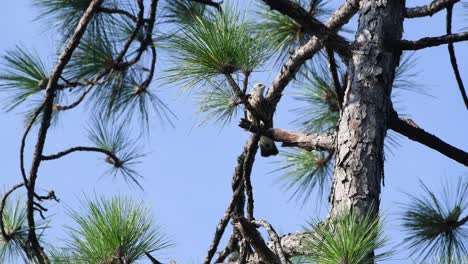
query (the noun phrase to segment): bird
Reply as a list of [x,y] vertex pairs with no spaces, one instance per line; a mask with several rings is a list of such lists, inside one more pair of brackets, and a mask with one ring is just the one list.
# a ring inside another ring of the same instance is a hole
[[[253,86],[250,96],[249,95],[248,99],[249,104],[255,109],[255,114],[246,109],[246,119],[255,125],[264,129],[268,129],[273,127],[272,110],[269,102],[263,96],[265,88],[265,85],[261,83],[258,83]],[[258,144],[261,152],[261,156],[266,157],[273,156],[278,154],[278,150],[276,146],[274,141],[270,138],[262,135],[260,139]]]

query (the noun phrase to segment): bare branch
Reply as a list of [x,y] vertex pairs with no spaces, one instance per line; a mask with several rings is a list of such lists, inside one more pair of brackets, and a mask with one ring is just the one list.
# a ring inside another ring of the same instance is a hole
[[[461,77],[458,66],[453,43],[449,43],[448,45],[448,49],[451,63],[457,83],[464,102],[467,109],[468,109],[468,98],[465,89],[464,84]],[[452,18],[453,4],[452,4],[447,7],[446,27],[447,33],[448,34],[452,34]]]
[[448,157],[468,167],[468,153],[449,144],[443,141],[437,137],[427,132],[420,128],[412,122],[409,122],[399,118],[395,111],[390,118],[389,128],[407,137],[412,140],[420,143],[439,152]]
[[260,140],[261,135],[257,133],[253,134],[251,139],[252,143],[245,153],[243,165],[243,175],[244,185],[247,196],[247,217],[249,221],[254,220],[254,207],[253,188],[251,182],[251,173],[253,165],[258,147],[258,143]]
[[117,167],[119,167],[122,165],[120,159],[113,153],[112,152],[105,149],[95,147],[91,147],[77,146],[79,147],[74,147],[58,153],[51,155],[44,155],[40,158],[43,160],[51,160],[58,159],[69,154],[82,151],[85,152],[98,152],[106,154],[109,157],[113,160],[113,165]]
[[407,8],[405,17],[408,18],[422,17],[427,16],[431,16],[436,13],[449,6],[460,1],[461,0],[435,0],[428,4],[429,5],[420,6],[412,8]]
[[40,165],[43,150],[48,129],[50,124],[53,108],[53,103],[57,87],[57,83],[66,65],[69,61],[74,51],[79,44],[82,37],[92,17],[97,11],[103,0],[92,0],[83,15],[79,21],[75,30],[58,60],[58,62],[53,71],[49,79],[46,89],[46,97],[44,101],[44,110],[41,125],[39,130],[38,137],[33,156],[28,185],[27,206],[27,218],[29,231],[28,234],[28,240],[31,245],[32,251],[37,258],[39,263],[49,263],[49,261],[38,241],[35,230],[34,209],[34,203],[35,185],[37,177],[37,173]]
[[278,142],[282,142],[284,147],[296,147],[304,149],[308,151],[317,150],[333,150],[335,147],[335,142],[336,134],[332,132],[324,133],[312,133],[296,131],[292,131],[275,128],[271,128],[264,131],[258,131],[258,128],[246,119],[241,119],[239,126],[253,133],[259,132],[264,135]]
[[[276,109],[276,106],[280,100],[284,89],[295,76],[295,75],[304,62],[311,58],[323,47],[321,41],[316,37],[312,37],[307,43],[295,50],[288,60],[283,66],[278,76],[274,80],[267,93],[266,97],[271,103],[273,111]],[[336,32],[341,27],[348,22],[351,17],[358,11],[359,5],[359,0],[348,0],[338,9],[334,13],[329,19],[325,25],[327,27],[331,30]]]
[[258,147],[258,140],[259,139],[255,140],[257,136],[253,135],[247,142],[244,147],[243,153],[238,157],[237,164],[233,178],[234,181],[232,185],[235,189],[230,203],[219,223],[216,229],[214,238],[211,244],[206,257],[205,256],[204,264],[210,264],[213,257],[216,252],[218,246],[229,220],[234,212],[244,190],[243,180],[245,176],[244,171],[245,169],[249,175],[250,175],[253,164]]
[[431,47],[437,46],[445,44],[459,42],[468,40],[468,32],[461,32],[463,33],[451,34],[435,37],[428,37],[420,39],[415,41],[405,40],[400,40],[399,47],[403,50],[418,50],[426,48]]

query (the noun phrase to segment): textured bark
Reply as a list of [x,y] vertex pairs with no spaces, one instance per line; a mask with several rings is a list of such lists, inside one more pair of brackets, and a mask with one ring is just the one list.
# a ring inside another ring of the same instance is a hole
[[330,196],[331,216],[338,214],[343,210],[355,210],[360,214],[378,210],[383,172],[383,147],[387,126],[387,117],[391,106],[390,99],[391,89],[395,72],[395,68],[398,64],[401,53],[392,49],[388,43],[395,43],[401,39],[403,28],[403,17],[405,13],[405,0],[365,0],[360,2],[360,13],[358,30],[348,69],[349,81],[346,89],[342,112],[339,123],[337,139],[335,168],[333,178],[332,192]]

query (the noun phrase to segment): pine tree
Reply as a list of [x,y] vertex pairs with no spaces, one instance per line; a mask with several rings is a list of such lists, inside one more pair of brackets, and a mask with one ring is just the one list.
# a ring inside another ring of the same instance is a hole
[[[425,6],[407,8],[405,1],[346,0],[334,11],[325,0],[262,0],[243,9],[228,1],[224,3],[207,0],[142,1],[108,0],[39,0],[33,2],[41,12],[40,18],[54,25],[60,36],[57,46],[61,51],[52,69],[36,52],[19,45],[2,56],[3,67],[0,73],[0,91],[4,97],[5,110],[25,110],[25,129],[20,146],[21,180],[3,194],[0,206],[0,261],[13,261],[19,257],[28,263],[139,263],[144,260],[159,263],[154,254],[172,245],[141,203],[124,197],[85,197],[81,209],[69,209],[69,215],[76,225],[67,227],[70,239],[59,247],[47,244],[43,238],[48,229],[45,201],[58,200],[53,190],[44,194],[37,188],[41,164],[78,152],[95,152],[103,155],[109,168],[105,175],[123,179],[131,186],[143,189],[138,166],[145,155],[128,122],[137,122],[139,135],[146,135],[151,126],[151,115],[157,115],[159,123],[170,123],[174,115],[154,90],[155,82],[161,85],[176,84],[196,99],[203,121],[223,125],[240,120],[239,126],[251,134],[237,160],[232,181],[232,198],[217,228],[204,263],[340,263],[371,263],[392,257],[392,251],[386,248],[388,240],[383,233],[384,214],[380,211],[381,187],[384,182],[385,150],[392,148],[393,135],[398,134],[420,143],[468,167],[468,153],[427,132],[397,111],[396,95],[399,89],[419,89],[410,81],[414,58],[410,52],[446,44],[463,102],[468,110],[468,100],[456,58],[454,43],[468,40],[468,32],[452,33],[453,9],[462,7],[458,0],[436,0]],[[407,236],[402,240],[419,262],[466,263],[468,254],[468,234],[465,226],[468,220],[468,181],[461,177],[457,186],[445,186],[442,196],[422,183],[423,196],[411,196],[401,218]],[[327,218],[309,222],[304,232],[279,236],[269,221],[256,219],[251,174],[261,137],[268,137],[290,149],[280,154],[283,159],[277,170],[283,174],[282,180],[295,197],[304,203],[313,195],[329,194],[330,211]],[[87,132],[91,145],[76,146],[54,154],[43,153],[51,126],[61,118],[61,113],[86,104],[90,110]],[[446,10],[446,35],[415,40],[403,40],[404,20],[429,16]],[[284,130],[274,126],[275,112],[287,88],[296,87],[295,98],[303,104],[292,112],[301,131]],[[254,76],[266,67],[277,72],[258,108],[251,104],[249,89]],[[156,62],[167,52],[163,78],[155,78]],[[225,248],[221,251],[219,244],[231,220],[233,231]],[[25,205],[11,199],[11,193],[21,190],[25,192]],[[358,16],[356,31],[343,28],[354,16]],[[25,152],[27,139],[34,139],[34,153]],[[25,155],[32,157],[30,170],[25,169]],[[245,111],[256,118],[241,118]],[[33,127],[37,127],[37,138],[30,134]],[[258,230],[264,230],[269,237],[268,242]]]

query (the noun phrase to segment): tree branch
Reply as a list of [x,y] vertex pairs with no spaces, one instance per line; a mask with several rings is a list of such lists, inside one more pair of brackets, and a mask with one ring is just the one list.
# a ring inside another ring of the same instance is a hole
[[[248,173],[250,174],[258,147],[258,140],[259,139],[255,140],[257,136],[253,135],[247,142],[244,147],[243,152],[238,158],[233,178],[233,185],[232,183],[234,189],[232,198],[230,203],[219,223],[216,229],[214,237],[207,254],[203,263],[207,264],[211,263],[212,258],[216,252],[218,246],[232,213],[234,213],[239,200],[244,190],[244,186],[243,181],[244,177],[244,173]],[[243,171],[247,169],[247,172]]]
[[264,131],[259,131],[257,127],[247,120],[242,118],[239,126],[244,129],[248,130],[250,132],[255,133],[259,132],[264,135],[278,142],[282,142],[284,147],[296,147],[304,149],[308,151],[317,150],[332,150],[335,148],[335,144],[336,134],[332,132],[324,133],[309,133],[297,131],[292,131],[275,128],[271,128]]
[[430,4],[422,6],[420,6],[412,8],[407,8],[405,17],[408,18],[412,18],[428,16],[432,16],[432,15],[453,4],[460,1],[461,0],[435,0],[430,3]]
[[286,0],[262,0],[273,9],[279,11],[281,14],[289,16],[291,18],[299,24],[305,32],[315,36],[326,46],[331,48],[336,51],[341,57],[346,59],[350,57],[350,46],[348,42],[342,37],[337,34],[335,30],[331,29],[326,25],[322,23],[308,12],[304,9],[298,4],[292,1]]
[[281,245],[280,239],[277,233],[271,224],[264,220],[255,220],[251,222],[256,225],[258,227],[262,227],[266,229],[268,233],[271,240],[275,246],[275,251],[279,258],[281,264],[288,264],[288,260],[285,256],[283,249]]
[[79,147],[74,147],[58,153],[51,155],[44,155],[40,158],[43,160],[51,160],[58,159],[74,152],[84,151],[85,152],[98,152],[106,154],[109,157],[113,160],[113,165],[117,167],[121,167],[121,162],[115,154],[108,150],[96,147],[91,147],[77,146]]
[[435,37],[428,37],[420,39],[415,41],[405,40],[400,40],[399,47],[403,50],[418,50],[426,48],[431,47],[437,46],[445,44],[459,42],[468,40],[468,32],[461,32],[463,33],[451,34]]
[[[281,98],[284,89],[295,76],[300,67],[308,60],[311,58],[323,47],[321,41],[316,37],[312,37],[307,43],[295,50],[295,51],[281,69],[279,74],[275,79],[269,88],[266,97],[270,101],[273,112]],[[351,17],[358,11],[359,5],[359,0],[348,0],[338,9],[334,13],[329,19],[325,25],[327,27],[332,31],[336,31],[341,27],[348,22]]]
[[414,124],[414,122],[404,120],[399,118],[395,111],[390,118],[389,128],[409,138],[437,151],[450,158],[468,167],[468,153],[449,144],[443,141],[437,137],[425,131]]
[[[453,43],[449,43],[448,45],[448,49],[450,58],[450,60],[454,73],[459,89],[466,107],[468,110],[468,99],[462,79],[459,70],[455,53],[455,51]],[[453,4],[450,4],[447,8],[446,25],[447,35],[452,34],[452,18]]]
[[92,17],[97,11],[103,0],[92,0],[80,20],[73,34],[67,44],[64,50],[60,56],[56,65],[49,79],[46,89],[46,97],[44,101],[44,110],[41,125],[39,130],[38,137],[33,156],[33,159],[30,171],[30,176],[28,184],[27,207],[27,219],[29,231],[28,234],[28,241],[30,242],[32,250],[37,259],[40,264],[45,263],[49,263],[49,261],[38,241],[35,230],[34,209],[34,202],[35,186],[37,177],[37,173],[41,162],[41,158],[48,129],[50,124],[53,108],[53,103],[58,80],[60,77],[64,68],[69,61],[74,51],[79,44],[82,37]]
[[234,226],[239,230],[242,235],[247,241],[254,249],[256,254],[261,261],[260,263],[266,263],[275,264],[280,263],[278,258],[273,251],[269,248],[256,228],[256,226],[248,221],[248,220],[242,217],[236,217],[232,220],[234,220]]

